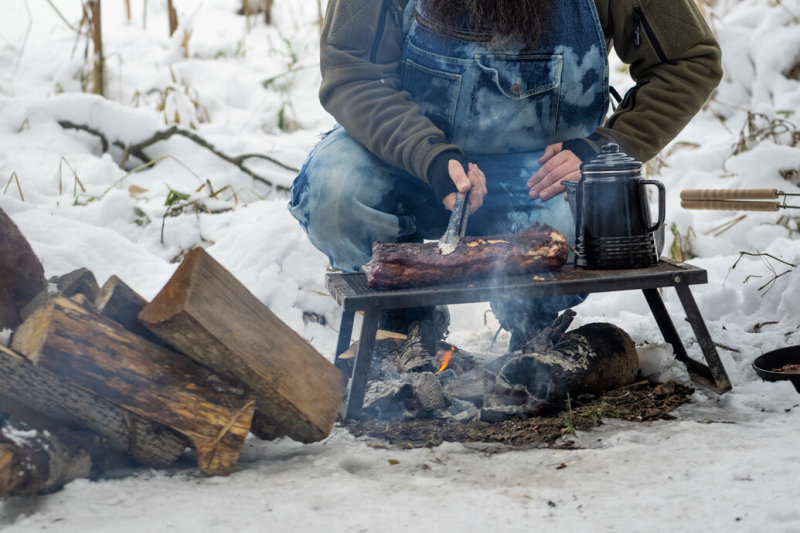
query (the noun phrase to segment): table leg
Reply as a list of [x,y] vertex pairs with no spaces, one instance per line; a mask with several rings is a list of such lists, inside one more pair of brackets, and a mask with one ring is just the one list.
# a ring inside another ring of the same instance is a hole
[[720,391],[724,392],[730,390],[732,386],[707,328],[689,288],[686,283],[676,283],[675,288],[686,313],[687,318],[693,329],[696,337],[703,353],[711,375],[715,384]]
[[346,311],[342,313],[336,351],[336,360],[345,351],[349,348],[352,337],[352,332],[354,321],[355,311]]
[[360,415],[363,403],[369,371],[372,359],[381,308],[377,307],[370,307],[364,311],[363,321],[351,379],[345,402],[342,408],[341,415],[344,420],[356,418]]
[[[720,394],[730,390],[731,386],[706,327],[687,285],[676,285],[683,305],[705,357],[710,364],[707,366],[691,358],[688,354],[660,295],[657,289],[643,289],[644,295],[666,342],[672,345],[676,359],[680,361],[685,365],[692,380]],[[682,290],[687,293],[691,303],[684,302],[685,295],[681,296]],[[710,356],[706,350],[709,345],[713,352]],[[712,360],[719,364],[712,366]]]

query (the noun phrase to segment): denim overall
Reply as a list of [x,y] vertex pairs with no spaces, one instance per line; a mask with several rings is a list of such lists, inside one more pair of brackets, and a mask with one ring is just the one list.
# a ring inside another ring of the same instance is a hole
[[[537,161],[549,144],[590,135],[604,119],[608,105],[608,67],[605,42],[593,0],[554,0],[551,31],[544,30],[537,50],[528,50],[512,39],[505,43],[491,42],[486,34],[459,27],[444,28],[431,22],[422,4],[411,0],[404,14],[407,30],[400,67],[402,86],[421,107],[426,116],[485,173],[488,192],[482,207],[470,216],[466,234],[476,236],[514,232],[540,221],[557,228],[574,246],[574,222],[567,202],[561,194],[547,201],[529,199],[526,182],[540,166]],[[429,186],[414,176],[379,159],[337,126],[316,145],[293,184],[289,209],[305,229],[312,243],[328,256],[333,268],[355,272],[370,258],[372,241],[393,242],[440,238],[450,214],[437,203]],[[559,310],[581,302],[581,296],[492,305],[498,315],[538,315],[547,324]]]

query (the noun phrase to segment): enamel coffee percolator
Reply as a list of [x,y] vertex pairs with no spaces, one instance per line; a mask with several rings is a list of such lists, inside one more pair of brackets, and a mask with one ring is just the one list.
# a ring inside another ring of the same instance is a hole
[[[658,261],[655,232],[664,225],[665,211],[665,189],[661,181],[641,179],[642,163],[620,151],[617,144],[609,143],[602,146],[602,153],[581,165],[581,179],[577,182],[562,182],[567,191],[576,225],[576,249],[575,266],[598,269],[614,269],[647,267],[655,265]],[[656,222],[652,224],[645,186],[655,186],[658,190],[658,216]]]

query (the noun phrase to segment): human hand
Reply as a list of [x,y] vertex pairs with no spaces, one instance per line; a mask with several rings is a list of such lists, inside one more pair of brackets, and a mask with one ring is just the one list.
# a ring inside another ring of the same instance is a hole
[[[448,170],[451,178],[459,192],[469,192],[468,203],[468,211],[471,215],[483,204],[483,200],[487,193],[485,178],[484,174],[477,165],[473,163],[469,163],[467,172],[465,172],[461,163],[454,159],[448,161]],[[442,202],[445,208],[452,211],[455,204],[457,193],[451,193],[444,198]]]
[[538,198],[545,202],[564,190],[561,181],[577,181],[581,178],[580,167],[582,160],[571,151],[562,149],[562,143],[558,143],[547,146],[544,155],[537,160],[541,166],[537,171],[527,182],[530,199]]

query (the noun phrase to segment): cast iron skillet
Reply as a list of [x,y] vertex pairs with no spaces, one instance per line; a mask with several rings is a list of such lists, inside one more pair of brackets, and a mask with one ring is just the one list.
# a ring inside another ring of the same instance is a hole
[[772,370],[788,364],[800,364],[800,345],[778,349],[768,352],[756,358],[753,363],[753,367],[756,373],[764,380],[769,381],[790,380],[798,392],[800,392],[800,373],[794,373],[776,372]]

